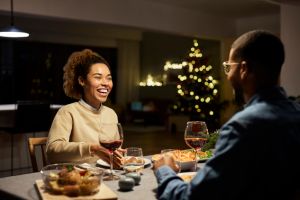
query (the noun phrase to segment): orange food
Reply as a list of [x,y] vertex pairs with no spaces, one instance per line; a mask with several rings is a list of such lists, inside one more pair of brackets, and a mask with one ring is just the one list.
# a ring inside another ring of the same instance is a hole
[[[193,151],[185,150],[176,150],[168,152],[168,154],[172,155],[176,161],[182,162],[186,162],[195,160],[195,153]],[[160,154],[156,154],[152,156],[152,160],[154,161],[159,159],[159,158],[163,156]]]

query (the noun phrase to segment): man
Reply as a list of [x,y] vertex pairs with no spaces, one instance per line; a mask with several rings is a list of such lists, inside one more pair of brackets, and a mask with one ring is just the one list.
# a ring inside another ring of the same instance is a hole
[[245,101],[244,109],[237,113],[226,123],[220,128],[220,137],[217,143],[214,157],[207,161],[204,167],[198,171],[196,175],[190,183],[184,182],[175,174],[176,166],[172,158],[163,158],[154,163],[154,171],[158,182],[157,199],[201,199],[205,200],[216,199],[228,200],[241,199],[300,199],[299,191],[300,179],[300,105],[287,99],[284,89],[279,86],[281,67],[284,61],[284,48],[281,40],[269,32],[257,30],[242,34],[232,45],[228,61],[224,62],[225,72],[235,92],[236,99]]

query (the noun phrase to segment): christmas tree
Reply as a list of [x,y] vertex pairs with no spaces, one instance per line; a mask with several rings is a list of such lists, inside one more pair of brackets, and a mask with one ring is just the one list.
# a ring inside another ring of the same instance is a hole
[[190,50],[188,57],[181,64],[182,67],[178,76],[177,83],[177,98],[173,105],[171,109],[174,113],[182,113],[186,114],[190,116],[191,120],[201,120],[206,122],[210,128],[219,128],[219,115],[221,106],[219,102],[218,87],[218,82],[212,75],[212,71],[213,67],[210,65],[208,65],[208,59],[202,55],[199,45],[197,40],[193,40],[193,46]]

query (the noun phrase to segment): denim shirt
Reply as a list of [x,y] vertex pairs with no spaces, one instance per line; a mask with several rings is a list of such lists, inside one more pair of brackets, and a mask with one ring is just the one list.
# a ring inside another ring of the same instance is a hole
[[190,183],[186,183],[181,180],[170,167],[166,166],[161,167],[155,171],[158,183],[157,196],[158,199],[199,199],[207,200],[212,199],[232,200],[237,199],[291,199],[295,194],[296,189],[299,193],[300,177],[300,105],[288,99],[282,87],[273,87],[258,92],[253,96],[245,106],[243,110],[237,113],[225,124],[220,128],[220,136],[216,145],[215,155],[209,159],[203,168],[199,170]]

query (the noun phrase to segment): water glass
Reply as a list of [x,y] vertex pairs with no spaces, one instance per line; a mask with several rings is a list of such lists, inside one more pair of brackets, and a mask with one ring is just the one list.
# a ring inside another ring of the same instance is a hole
[[125,173],[134,172],[141,173],[144,168],[144,161],[142,148],[136,147],[128,147],[130,148],[126,148],[125,151],[123,161],[123,168],[125,172]]

